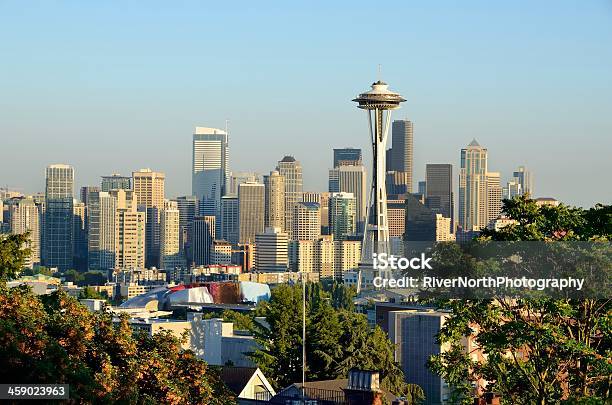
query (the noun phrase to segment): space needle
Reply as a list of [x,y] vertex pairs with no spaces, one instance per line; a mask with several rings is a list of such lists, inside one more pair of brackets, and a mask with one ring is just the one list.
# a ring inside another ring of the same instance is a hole
[[[389,235],[387,211],[386,176],[386,148],[389,127],[391,122],[391,111],[399,108],[401,102],[407,101],[400,94],[390,91],[387,83],[379,80],[371,85],[371,90],[363,93],[353,100],[358,103],[358,108],[366,110],[368,114],[369,129],[373,151],[373,170],[368,208],[362,248],[360,268],[367,268],[372,269],[373,253],[389,253]],[[359,279],[358,285],[362,283]]]

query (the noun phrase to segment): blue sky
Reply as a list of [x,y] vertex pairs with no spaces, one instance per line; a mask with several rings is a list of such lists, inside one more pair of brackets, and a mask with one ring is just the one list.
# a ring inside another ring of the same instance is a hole
[[384,4],[358,1],[258,2],[164,2],[0,1],[0,183],[32,192],[44,189],[44,167],[53,162],[75,165],[77,186],[98,183],[101,175],[147,167],[167,173],[167,197],[190,193],[191,137],[195,125],[223,127],[230,120],[231,169],[268,172],[284,154],[292,154],[303,163],[306,190],[325,191],[333,147],[356,146],[369,153],[365,115],[350,100],[377,78],[377,65],[382,64],[382,77],[408,100],[394,117],[412,119],[415,124],[415,182],[423,177],[425,163],[453,163],[458,174],[459,149],[475,138],[489,150],[489,168],[507,179],[519,164],[534,170],[537,196],[552,196],[571,204],[584,205],[612,201],[610,182],[612,147],[612,1],[390,1]]

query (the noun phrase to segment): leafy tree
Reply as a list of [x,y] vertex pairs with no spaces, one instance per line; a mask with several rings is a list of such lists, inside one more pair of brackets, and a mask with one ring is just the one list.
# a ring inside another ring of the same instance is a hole
[[118,403],[143,404],[148,403],[189,404],[235,404],[233,396],[220,381],[217,371],[209,367],[190,351],[181,349],[180,341],[169,333],[160,333],[153,336],[143,333],[133,333],[126,316],[116,325],[108,313],[91,313],[75,299],[60,291],[38,297],[26,286],[7,288],[6,279],[15,277],[25,256],[20,239],[2,238],[0,242],[0,331],[0,380],[15,383],[64,383],[70,385],[70,403]]
[[26,246],[29,240],[28,233],[24,234],[0,234],[0,283],[5,283],[5,282],[18,277],[19,273],[22,271],[24,262],[30,253],[30,249],[22,247]]
[[[612,329],[612,300],[604,299],[505,298],[470,300],[452,300],[444,302],[444,306],[452,312],[438,336],[439,342],[449,349],[430,359],[429,366],[454,387],[453,398],[454,402],[471,403],[474,394],[472,385],[487,381],[485,391],[498,393],[506,404],[541,404],[565,401],[576,403],[602,403],[610,399],[610,387],[612,379]],[[612,236],[612,207],[599,205],[588,210],[561,205],[557,207],[547,206],[539,207],[527,195],[503,202],[505,214],[518,222],[498,230],[486,230],[481,233],[482,238],[498,241],[609,241]],[[475,359],[466,352],[463,342],[469,336],[486,358]],[[466,261],[465,257],[455,256],[454,261]]]
[[[335,309],[316,284],[309,284],[307,291],[306,326],[307,380],[313,380],[346,378],[350,369],[375,370],[381,372],[381,384],[395,394],[403,394],[413,399],[415,403],[424,396],[420,387],[405,384],[403,372],[394,360],[394,348],[387,336],[379,327],[371,328],[368,324],[365,316],[351,311]],[[256,325],[254,332],[261,349],[249,354],[276,387],[284,387],[301,380],[302,366],[302,286],[280,285],[273,290],[271,300],[259,308],[259,314],[265,316],[268,326]]]
[[102,299],[106,300],[108,298],[106,295],[99,292],[93,289],[92,287],[87,286],[82,289],[82,290],[79,294],[78,299]]

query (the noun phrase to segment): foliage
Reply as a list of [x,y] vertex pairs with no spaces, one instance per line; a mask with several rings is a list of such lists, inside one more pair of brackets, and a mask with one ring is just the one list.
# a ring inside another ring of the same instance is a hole
[[[450,300],[443,305],[452,312],[438,336],[439,343],[447,345],[448,350],[431,358],[429,364],[432,370],[440,375],[454,387],[453,402],[472,403],[473,385],[487,381],[485,390],[499,394],[504,404],[541,404],[565,401],[572,403],[603,403],[610,398],[610,387],[612,379],[612,300],[535,298],[521,299],[498,298],[483,300]],[[609,241],[612,237],[612,207],[599,205],[588,210],[561,205],[557,207],[547,206],[539,207],[527,195],[504,201],[504,213],[518,222],[498,231],[488,230],[482,232],[481,237],[499,241],[541,240],[546,241],[590,240]],[[487,358],[473,358],[479,352],[466,353],[463,339],[472,336],[474,346]],[[450,261],[466,261],[455,250]]]
[[78,299],[104,299],[104,300],[108,299],[108,297],[105,293],[101,293],[93,289],[92,287],[87,286],[82,289],[82,290],[79,294]]
[[[350,369],[375,370],[380,372],[382,385],[395,394],[412,394],[416,400],[422,393],[420,387],[405,384],[403,372],[394,360],[394,348],[387,336],[379,327],[371,328],[368,324],[365,316],[347,310],[334,308],[318,284],[308,284],[307,292],[306,325],[307,380],[320,380],[346,378]],[[302,286],[281,285],[273,289],[271,300],[260,307],[259,314],[265,316],[268,326],[256,324],[254,333],[261,348],[250,354],[253,359],[278,389],[302,380]]]
[[232,322],[234,329],[239,330],[246,330],[248,331],[254,329],[254,321],[252,315],[226,309],[220,312],[216,311],[207,313],[203,316],[204,319],[221,318],[226,322]]
[[29,238],[28,233],[23,234],[0,234],[0,283],[4,283],[7,281],[17,278],[23,268],[24,261],[28,257],[30,253],[29,249],[23,247],[27,245]]
[[15,383],[64,383],[70,385],[70,403],[116,403],[225,404],[235,403],[232,396],[219,379],[218,374],[195,356],[193,352],[181,349],[180,341],[168,333],[160,333],[153,336],[143,333],[132,333],[127,317],[123,317],[115,324],[108,313],[91,313],[75,299],[60,291],[37,297],[26,286],[7,288],[5,280],[15,276],[23,257],[21,240],[3,238],[0,242],[0,271],[4,278],[0,285],[0,381]]

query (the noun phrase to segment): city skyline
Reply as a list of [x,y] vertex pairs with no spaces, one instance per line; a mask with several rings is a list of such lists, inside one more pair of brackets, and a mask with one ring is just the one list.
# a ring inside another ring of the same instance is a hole
[[[216,5],[206,9],[194,4],[173,8],[155,5],[145,13],[136,4],[123,7],[75,5],[38,6],[25,11],[6,3],[1,6],[0,33],[14,39],[4,47],[0,125],[4,150],[28,152],[28,165],[20,153],[5,154],[0,162],[0,184],[29,194],[44,190],[44,170],[50,163],[68,163],[75,168],[75,191],[84,185],[99,184],[99,177],[116,172],[125,175],[145,166],[167,174],[168,197],[190,194],[191,137],[196,126],[224,128],[229,118],[230,170],[268,173],[284,155],[294,155],[303,165],[305,191],[324,191],[335,148],[351,146],[367,151],[370,145],[363,131],[364,119],[349,103],[365,82],[376,80],[378,63],[382,64],[382,77],[408,98],[405,108],[396,118],[414,121],[414,186],[425,177],[425,163],[451,163],[455,170],[454,184],[458,183],[459,151],[474,137],[489,150],[491,170],[501,173],[504,185],[519,165],[529,167],[535,175],[536,196],[554,197],[565,203],[587,207],[612,200],[612,191],[600,186],[592,174],[609,172],[612,124],[606,113],[612,105],[612,84],[607,78],[607,67],[611,65],[612,7],[604,1],[579,5],[569,1],[477,6],[470,4],[440,6],[392,4],[394,11],[385,22],[374,22],[382,33],[393,33],[395,40],[381,45],[381,55],[374,60],[360,51],[371,39],[357,45],[349,34],[354,21],[368,17],[369,8],[320,5],[327,13],[316,13],[323,22],[335,22],[333,30],[293,24],[295,17],[313,14],[307,6],[297,5],[282,10],[264,6],[256,10]],[[212,25],[205,35],[194,28],[203,16]],[[275,26],[250,37],[255,26]],[[115,31],[108,29],[117,22],[127,23]],[[221,29],[226,21],[235,21],[230,30]],[[364,165],[371,167],[369,155],[364,153]],[[204,63],[213,54],[219,63]],[[32,24],[39,28],[36,33],[26,30]],[[285,30],[282,39],[273,30]]]

